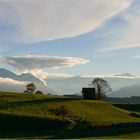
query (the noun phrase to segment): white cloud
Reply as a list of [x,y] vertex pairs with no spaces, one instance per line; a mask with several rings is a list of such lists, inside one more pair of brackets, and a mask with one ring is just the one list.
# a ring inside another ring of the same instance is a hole
[[45,85],[47,85],[46,80],[48,77],[48,73],[47,72],[40,69],[36,69],[32,70],[27,70],[23,72],[28,73],[29,72],[30,73],[41,80],[44,84]]
[[3,85],[1,84],[6,85],[15,85],[13,86],[18,85],[24,85],[24,87],[27,83],[23,81],[18,81],[8,78],[4,78],[0,77],[0,84]]
[[[92,0],[82,1],[68,0],[64,1],[58,0],[46,1],[42,0],[38,1],[7,1],[1,2],[0,19],[1,20],[8,22],[8,25],[12,25],[12,27],[15,27],[17,31],[16,32],[18,35],[16,39],[18,40],[31,41],[31,42],[36,41],[41,41],[54,39],[61,38],[70,37],[82,34],[90,31],[94,29],[95,29],[101,25],[108,19],[113,16],[117,14],[128,7],[131,4],[132,0],[109,0],[107,3],[106,0]],[[10,28],[11,31],[14,28]],[[7,21],[7,17],[9,18],[8,21]]]
[[134,77],[136,76],[132,77],[134,76],[131,77],[129,76],[118,76],[114,74],[115,75],[111,74],[100,75],[102,74],[98,75],[85,75],[80,77],[85,77],[89,78],[93,77],[91,78],[98,78],[96,77],[101,78],[111,78],[122,79],[120,78],[129,79],[136,79],[140,77],[138,76]]
[[115,78],[120,79],[121,78],[128,79],[132,79],[139,78],[139,76],[135,76],[128,73],[120,74],[110,74],[112,73],[108,74],[101,74],[87,75],[73,75],[62,73],[48,73],[47,79],[48,77],[48,79],[51,78],[49,79],[54,78],[71,78],[75,77],[79,78],[77,77],[88,78],[93,78],[93,79],[98,77],[99,78]]
[[62,73],[48,73],[47,78],[51,78],[49,79],[54,78],[67,78],[75,76],[73,75]]
[[85,64],[89,62],[90,61],[82,58],[70,57],[66,57],[50,56],[40,56],[32,55],[28,55],[26,56],[21,56],[5,57],[1,57],[0,59],[0,63],[5,63],[10,65],[16,68],[21,71],[31,70],[40,69],[46,68],[57,69],[65,67],[70,67],[80,64]]
[[[120,30],[117,30],[113,29],[115,30],[114,34],[111,35],[115,37],[114,38],[113,40],[109,40],[110,42],[110,44],[100,50],[103,51],[113,51],[117,50],[126,49],[136,48],[140,47],[140,32],[139,28],[140,22],[140,2],[135,0],[131,6],[125,11],[120,15],[120,18],[125,21],[125,27],[123,26],[124,27]],[[113,31],[108,31],[111,32]]]
[[46,79],[48,75],[46,71],[43,71],[44,68],[59,69],[59,68],[68,67],[72,67],[76,65],[89,63],[89,60],[83,59],[84,58],[67,57],[49,56],[43,56],[27,55],[29,56],[24,56],[6,57],[1,57],[0,59],[0,63],[4,64],[8,64],[8,65],[12,66],[17,69],[21,72],[25,72],[23,73],[29,72],[43,81],[45,81],[42,79]]
[[17,81],[10,78],[6,78],[0,77],[0,90],[2,91],[17,92],[23,92],[25,89],[25,85],[27,85],[27,82],[23,81]]

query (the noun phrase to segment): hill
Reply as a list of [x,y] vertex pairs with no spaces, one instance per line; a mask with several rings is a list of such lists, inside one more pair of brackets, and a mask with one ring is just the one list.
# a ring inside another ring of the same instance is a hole
[[[125,110],[107,103],[100,101],[83,100],[71,98],[61,97],[63,96],[29,95],[13,93],[2,93],[1,91],[0,96],[0,137],[36,137],[59,138],[65,138],[72,137],[74,138],[79,137],[98,136],[99,132],[103,132],[100,136],[107,135],[111,135],[108,130],[113,127],[112,133],[117,132],[118,136],[121,131],[117,131],[121,126],[121,130],[125,128],[127,133],[132,131],[137,132],[140,127],[140,116],[138,112],[134,112],[127,110]],[[83,130],[88,132],[86,132],[81,135],[77,135]],[[104,132],[108,132],[106,134]]]
[[140,96],[140,85],[138,84],[134,85],[133,85],[126,87],[124,87],[118,90],[111,93],[110,96],[111,97],[127,97],[136,96]]

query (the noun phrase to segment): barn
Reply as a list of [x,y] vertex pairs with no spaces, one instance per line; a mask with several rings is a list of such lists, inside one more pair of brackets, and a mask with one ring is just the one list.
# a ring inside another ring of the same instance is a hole
[[98,99],[96,97],[96,92],[95,88],[89,87],[84,87],[83,89],[82,87],[83,99],[94,100]]

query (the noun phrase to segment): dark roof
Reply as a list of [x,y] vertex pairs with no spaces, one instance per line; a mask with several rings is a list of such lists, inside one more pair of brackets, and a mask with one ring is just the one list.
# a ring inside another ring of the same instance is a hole
[[85,87],[83,88],[82,89],[82,93],[84,93],[95,92],[95,88],[89,87]]

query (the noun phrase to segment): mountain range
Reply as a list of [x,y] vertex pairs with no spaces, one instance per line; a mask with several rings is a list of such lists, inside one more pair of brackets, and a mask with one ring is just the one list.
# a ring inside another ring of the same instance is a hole
[[20,75],[17,75],[14,73],[5,69],[0,69],[0,90],[3,91],[21,92],[22,92],[26,89],[25,87],[27,83],[34,82],[37,88],[37,90],[40,90],[44,92],[45,93],[56,93],[48,87],[46,87],[46,86],[41,80],[29,73],[25,73]]
[[[80,94],[82,89],[82,87],[88,87],[89,85],[95,77],[79,77],[75,76],[77,77],[64,78],[52,79],[47,79],[47,83],[50,88],[58,92],[58,93],[67,94]],[[114,91],[108,94],[108,95],[113,97],[129,97],[134,95],[136,96],[140,96],[140,93],[138,89],[134,90],[133,86],[140,86],[140,85],[137,84],[140,83],[140,78],[124,77],[116,76],[112,76],[114,77],[104,77],[104,79],[108,81],[108,82],[111,86],[113,90]],[[133,90],[133,91],[130,92],[129,89],[131,86]],[[125,93],[124,91],[124,86],[126,91]]]
[[[25,89],[26,84],[30,82],[34,82],[37,87],[37,90],[40,90],[44,92],[45,93],[50,93],[59,95],[70,94],[81,94],[82,87],[88,87],[91,82],[95,77],[94,76],[90,77],[75,76],[71,77],[59,78],[50,78],[46,79],[47,86],[41,80],[29,73],[25,73],[20,75],[18,75],[12,72],[5,69],[0,69],[0,90],[3,91],[23,92]],[[111,86],[113,90],[113,92],[109,93],[108,96],[115,97],[125,97],[136,96],[140,96],[140,78],[128,73],[122,73],[124,74],[119,74],[117,75],[104,77],[104,79],[108,81],[108,82]]]

